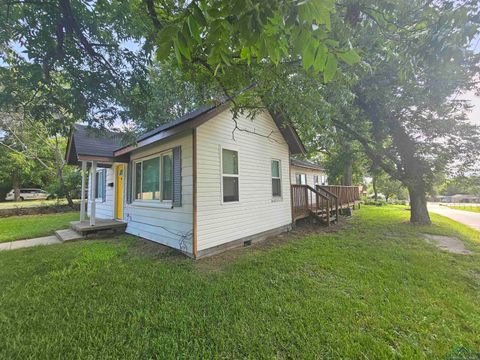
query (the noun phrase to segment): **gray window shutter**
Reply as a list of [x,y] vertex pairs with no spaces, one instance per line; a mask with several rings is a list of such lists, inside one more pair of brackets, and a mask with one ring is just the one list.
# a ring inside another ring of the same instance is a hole
[[104,202],[106,201],[106,197],[107,181],[107,169],[105,168],[103,169],[102,170],[102,185],[103,189],[102,194],[102,201]]
[[128,165],[127,172],[127,202],[128,204],[132,203],[132,185],[133,167],[133,161],[130,161]]
[[173,207],[182,207],[182,175],[181,170],[182,166],[181,159],[181,146],[172,149],[173,155]]

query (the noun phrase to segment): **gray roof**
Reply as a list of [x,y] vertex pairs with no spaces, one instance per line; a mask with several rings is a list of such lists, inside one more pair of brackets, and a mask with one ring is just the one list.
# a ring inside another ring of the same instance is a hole
[[154,129],[143,134],[137,138],[137,141],[141,141],[147,138],[169,129],[175,126],[179,125],[195,118],[215,108],[221,104],[217,105],[205,105],[198,108],[180,117],[162,125]]
[[105,157],[114,158],[114,151],[122,145],[122,134],[118,132],[114,132],[106,129],[94,129],[85,125],[78,124],[74,124],[72,128],[71,134],[67,148],[67,152],[66,159],[69,164],[76,164],[78,161],[77,156],[80,155]]
[[297,159],[295,158],[291,158],[291,164],[294,166],[318,170],[324,170],[324,169],[321,165],[310,162],[311,161]]
[[[78,160],[75,156],[82,155],[108,157],[115,158],[115,151],[125,155],[130,151],[129,147],[136,148],[129,145],[122,144],[122,134],[106,130],[96,131],[85,126],[76,124],[73,128],[69,141],[66,158],[69,164],[75,164]],[[205,105],[198,108],[182,116],[143,134],[136,139],[137,144],[147,139],[147,144],[153,139],[149,139],[161,133],[170,134],[166,131],[173,128],[180,129],[187,127],[195,127],[199,125],[198,119],[202,118],[206,121],[219,112],[227,108],[232,98],[227,98],[215,104]],[[288,144],[292,154],[304,153],[305,149],[297,133],[287,120],[285,120],[281,113],[271,114],[275,122]],[[241,91],[242,92],[249,89],[249,87]]]

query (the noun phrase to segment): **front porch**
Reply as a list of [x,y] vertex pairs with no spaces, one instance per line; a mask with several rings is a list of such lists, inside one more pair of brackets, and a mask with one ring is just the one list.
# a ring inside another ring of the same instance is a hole
[[87,236],[93,234],[101,233],[105,232],[119,234],[117,233],[122,233],[125,231],[127,224],[124,222],[116,220],[104,219],[100,219],[96,218],[93,226],[89,220],[77,221],[70,222],[70,228],[83,236]]

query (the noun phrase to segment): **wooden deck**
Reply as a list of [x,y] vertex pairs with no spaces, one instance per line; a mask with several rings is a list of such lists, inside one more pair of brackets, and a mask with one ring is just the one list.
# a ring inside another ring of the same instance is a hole
[[353,209],[357,206],[359,206],[360,196],[359,188],[356,186],[347,186],[329,185],[325,186],[317,185],[314,187],[307,185],[292,185],[292,213],[293,221],[309,217],[313,217],[328,225],[332,222],[338,221],[340,213],[342,209]]
[[75,231],[83,235],[87,235],[93,233],[111,231],[117,233],[124,233],[127,223],[116,220],[104,219],[95,219],[95,225],[91,226],[89,220],[81,221],[76,221],[70,222],[70,227]]

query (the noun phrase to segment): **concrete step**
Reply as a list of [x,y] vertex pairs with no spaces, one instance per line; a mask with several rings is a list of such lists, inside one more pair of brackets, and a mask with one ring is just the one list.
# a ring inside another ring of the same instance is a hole
[[83,236],[77,232],[71,229],[62,229],[64,230],[59,230],[55,231],[55,234],[59,240],[63,242],[68,241],[72,241],[82,239],[85,237]]

